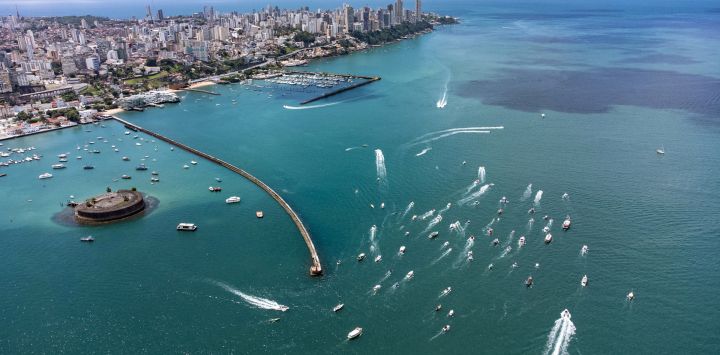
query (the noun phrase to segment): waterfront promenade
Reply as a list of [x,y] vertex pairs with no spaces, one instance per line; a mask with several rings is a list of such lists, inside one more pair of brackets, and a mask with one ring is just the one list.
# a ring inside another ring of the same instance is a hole
[[140,131],[199,156],[224,167],[246,178],[269,194],[286,212],[291,218],[298,229],[306,244],[310,253],[311,259],[310,275],[315,276],[322,275],[323,271],[319,257],[313,242],[307,229],[296,212],[292,208],[282,197],[266,184],[246,171],[222,160],[164,136],[129,122],[116,116],[111,117],[134,131]]

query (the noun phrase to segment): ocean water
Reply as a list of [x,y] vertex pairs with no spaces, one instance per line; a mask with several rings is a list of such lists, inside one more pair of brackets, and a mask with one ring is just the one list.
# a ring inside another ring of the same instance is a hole
[[[306,70],[382,76],[382,81],[312,104],[309,109],[290,109],[309,94],[275,87],[231,85],[210,87],[221,96],[183,92],[183,103],[121,116],[247,169],[282,194],[307,224],[323,263],[325,276],[308,277],[309,257],[302,239],[283,210],[257,187],[219,167],[141,134],[135,139],[118,123],[76,128],[3,142],[5,147],[37,146],[42,161],[4,168],[0,262],[0,353],[228,353],[710,353],[719,349],[720,313],[712,296],[720,290],[716,212],[720,206],[720,52],[718,11],[699,7],[644,11],[621,7],[572,9],[565,6],[471,6],[459,3],[445,10],[462,18],[462,25],[441,28],[429,35],[350,56],[315,61]],[[72,227],[52,220],[70,194],[81,200],[108,188],[136,187],[160,202],[143,217],[102,227]],[[160,173],[160,183],[150,185],[149,174],[133,170],[141,160]],[[71,152],[67,170],[50,171],[57,154]],[[200,225],[196,233],[178,233],[173,227],[182,220]],[[544,245],[545,214],[552,218],[553,243]],[[345,335],[356,326],[364,327],[363,337],[348,342]],[[92,155],[75,148],[90,141],[103,153]],[[242,203],[227,206],[223,200],[230,195],[242,196]],[[498,218],[499,199],[505,195],[510,201]],[[560,227],[567,214],[574,224],[566,233]],[[97,239],[91,246],[77,240],[90,233]],[[572,313],[571,323],[558,319],[565,308]],[[36,179],[46,170],[56,175],[51,180]],[[206,187],[220,184],[222,193],[209,193]],[[346,308],[335,314],[331,308],[342,301]],[[536,282],[529,289],[523,283],[531,274]],[[362,263],[354,261],[359,252],[369,254]],[[579,285],[583,274],[590,278],[587,288]],[[534,206],[537,212],[531,225],[528,209]],[[255,219],[255,210],[265,210],[265,219]],[[630,303],[624,298],[632,289],[637,297]],[[485,182],[475,183],[483,166]],[[92,171],[81,170],[87,162],[96,166]],[[581,246],[588,245],[589,254],[580,256]],[[113,181],[125,173],[134,179]],[[449,229],[456,220],[463,230]],[[199,164],[182,169],[193,158]],[[528,244],[517,247],[522,234]]]

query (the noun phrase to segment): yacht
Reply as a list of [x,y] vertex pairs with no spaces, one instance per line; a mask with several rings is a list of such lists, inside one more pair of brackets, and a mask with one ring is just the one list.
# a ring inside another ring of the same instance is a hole
[[240,202],[241,198],[237,196],[232,196],[228,198],[224,201],[228,204],[236,203]]
[[406,248],[404,245],[400,247],[399,250],[399,254],[402,255],[405,253]]
[[54,164],[53,166],[52,164],[52,169],[62,169],[66,168],[64,164]]
[[360,253],[357,257],[357,261],[361,261],[364,260],[365,256],[366,257],[365,253]]
[[210,186],[208,189],[209,191],[214,192],[218,192],[222,191],[222,188],[220,187],[216,187]]
[[587,254],[589,250],[587,245],[583,245],[581,249],[581,255],[585,255]]
[[4,177],[8,175],[5,173],[0,173],[0,177]]
[[130,135],[131,134],[130,131],[125,131],[124,134],[126,135]]
[[44,173],[40,175],[39,174],[39,179],[45,179],[52,178],[53,176],[52,174],[48,173]]
[[351,331],[347,334],[347,339],[351,340],[354,339],[358,338],[361,334],[362,336],[363,328],[359,327],[357,327]]
[[151,174],[151,175],[156,176],[160,174],[156,171],[152,171]]
[[182,231],[194,231],[198,228],[197,227],[195,224],[191,223],[179,223],[176,228],[177,230]]
[[448,287],[442,291],[440,295],[441,296],[445,296],[451,292],[452,291],[451,287]]
[[334,307],[333,308],[333,312],[337,312],[343,309],[344,308],[344,304],[340,303],[342,304],[339,304]]
[[588,282],[588,278],[585,274],[581,280],[581,284],[583,287],[587,286]]
[[526,287],[531,287],[533,284],[533,280],[532,276],[530,276],[526,279],[525,283]]
[[445,325],[444,327],[443,325],[442,332],[444,333],[449,331],[450,329],[450,325]]
[[382,256],[380,255],[379,255],[373,260],[377,263],[380,262],[382,260]]
[[86,236],[88,237],[84,237],[79,240],[82,242],[94,242],[95,239],[91,236]]
[[67,154],[63,153],[64,154],[59,154],[57,157],[60,159],[67,158]]
[[571,224],[571,220],[569,216],[567,216],[563,223],[562,228],[564,230],[568,230],[570,228]]
[[548,244],[552,242],[552,235],[548,233],[545,237],[544,240],[545,244]]
[[259,218],[263,218],[264,216],[264,215],[263,211],[256,211],[256,217]]
[[569,311],[566,309],[561,312],[561,318],[569,320],[570,318],[571,320],[571,315]]
[[521,236],[518,242],[518,245],[519,247],[523,247],[526,243],[525,237],[523,236]]
[[432,239],[436,238],[439,234],[439,232],[435,231],[433,231],[433,232],[429,234],[428,238],[431,239]]
[[410,270],[412,271],[410,271],[406,274],[405,279],[409,279],[413,278],[414,274],[414,271]]

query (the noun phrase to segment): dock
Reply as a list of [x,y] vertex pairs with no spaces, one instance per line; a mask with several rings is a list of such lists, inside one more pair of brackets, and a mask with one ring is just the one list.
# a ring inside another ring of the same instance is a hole
[[219,96],[222,94],[215,92],[201,89],[193,88],[185,88],[181,90],[190,91],[201,93],[214,95]]
[[310,253],[311,259],[310,276],[320,276],[323,272],[318,254],[313,242],[307,229],[296,212],[292,208],[282,197],[266,184],[246,171],[222,160],[164,136],[124,120],[116,116],[111,117],[127,127],[132,127],[136,130],[147,134],[177,147],[222,166],[244,177],[262,189],[274,199],[285,211],[290,217],[296,226],[304,240]]
[[304,105],[310,103],[330,97],[351,90],[370,84],[381,79],[380,77],[368,77],[352,76],[350,77],[365,79],[365,81],[358,83],[332,91],[316,97],[300,102],[300,105]]

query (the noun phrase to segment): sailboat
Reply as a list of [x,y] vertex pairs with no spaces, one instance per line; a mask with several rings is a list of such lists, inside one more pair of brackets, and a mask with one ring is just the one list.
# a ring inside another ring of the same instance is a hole
[[664,155],[665,153],[665,151],[664,146],[660,146],[662,147],[658,149],[657,148],[656,153],[659,155]]

